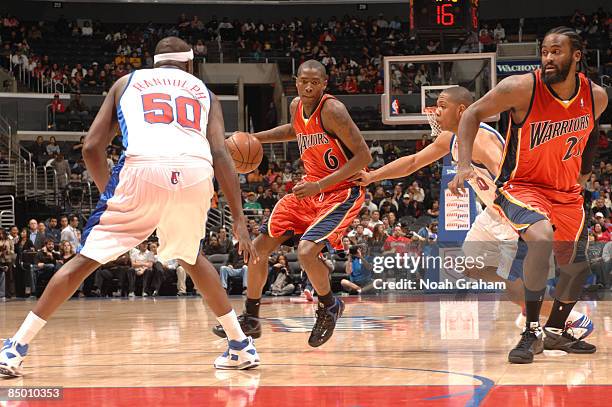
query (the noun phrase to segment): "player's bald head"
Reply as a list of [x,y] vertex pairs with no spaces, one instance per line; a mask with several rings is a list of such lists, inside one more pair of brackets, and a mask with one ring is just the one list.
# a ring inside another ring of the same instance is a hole
[[191,47],[183,40],[177,37],[170,36],[162,39],[157,43],[155,50],[155,55],[168,53],[185,52],[190,51]]
[[453,103],[459,105],[461,104],[467,107],[474,102],[474,98],[471,92],[467,88],[460,86],[450,87],[444,90],[441,94],[446,95],[447,99]]
[[297,73],[298,77],[302,74],[304,70],[315,70],[320,74],[323,79],[327,79],[327,73],[325,68],[323,64],[316,60],[311,59],[304,62],[299,66],[298,71]]

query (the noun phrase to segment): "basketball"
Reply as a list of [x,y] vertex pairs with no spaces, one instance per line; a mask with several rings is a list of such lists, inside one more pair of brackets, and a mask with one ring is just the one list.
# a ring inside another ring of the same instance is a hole
[[263,148],[258,139],[246,132],[235,132],[225,141],[226,147],[234,161],[237,172],[245,174],[251,172],[259,166],[263,157]]

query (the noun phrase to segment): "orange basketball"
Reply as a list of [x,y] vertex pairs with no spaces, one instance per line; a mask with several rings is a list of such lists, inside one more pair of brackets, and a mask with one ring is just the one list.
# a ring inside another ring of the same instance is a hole
[[234,161],[237,172],[245,174],[251,172],[259,166],[263,157],[263,148],[260,142],[253,136],[245,132],[234,132],[232,136],[225,140],[226,147]]

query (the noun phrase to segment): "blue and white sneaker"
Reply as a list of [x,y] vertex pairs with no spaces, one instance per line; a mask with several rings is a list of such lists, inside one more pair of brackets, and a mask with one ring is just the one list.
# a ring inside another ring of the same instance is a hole
[[[587,337],[593,332],[594,328],[594,324],[590,318],[584,314],[577,311],[573,310],[570,314],[566,322],[566,328],[572,330],[572,334],[579,340],[585,339]],[[519,328],[524,328],[526,322],[526,318],[524,314],[520,313],[515,321],[516,326]]]
[[248,337],[242,341],[229,340],[229,345],[228,350],[216,359],[213,366],[218,369],[235,370],[240,370],[254,368],[260,365],[260,359],[254,345],[253,337]]
[[10,339],[5,339],[1,350],[0,351],[0,374],[5,376],[16,377],[22,376],[21,367],[24,359],[27,354],[28,345],[20,345]]
[[587,316],[578,312],[572,311],[566,323],[566,329],[571,329],[573,335],[580,340],[584,339],[592,333],[594,329],[594,325],[591,319]]

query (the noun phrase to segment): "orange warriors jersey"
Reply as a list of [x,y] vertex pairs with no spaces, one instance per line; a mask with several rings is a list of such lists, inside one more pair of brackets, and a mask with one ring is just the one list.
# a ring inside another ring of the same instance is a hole
[[511,123],[507,135],[501,170],[497,180],[498,185],[505,189],[518,185],[525,184],[562,192],[580,193],[581,188],[577,181],[580,175],[583,152],[594,126],[594,106],[591,83],[582,73],[577,74],[577,88],[573,97],[567,101],[560,99],[551,88],[544,83],[541,76],[542,72],[538,70],[533,73],[534,85],[530,107],[523,123]]
[[[306,174],[305,180],[311,182],[315,182],[334,172],[347,163],[352,156],[351,151],[343,144],[341,140],[334,135],[327,132],[324,127],[321,116],[321,112],[326,101],[330,99],[335,99],[332,95],[324,94],[315,110],[309,118],[305,118],[302,102],[299,100],[292,124],[295,132],[299,150],[305,168]],[[327,191],[337,190],[352,187],[354,183],[346,181],[342,182],[328,188]]]

